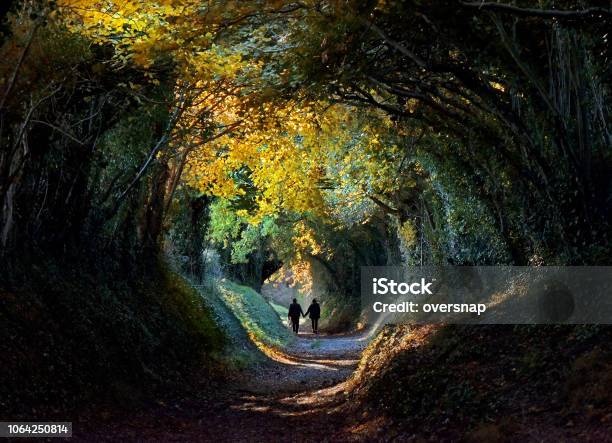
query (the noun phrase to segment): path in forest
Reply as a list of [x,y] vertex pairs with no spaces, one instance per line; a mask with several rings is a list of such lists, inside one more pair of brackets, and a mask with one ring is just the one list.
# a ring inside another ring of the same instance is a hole
[[346,417],[342,408],[345,402],[346,381],[355,369],[361,354],[367,344],[369,336],[365,333],[346,335],[316,335],[305,333],[299,335],[295,341],[281,352],[272,354],[267,362],[255,370],[248,370],[232,381],[232,387],[217,396],[206,398],[194,392],[193,398],[171,405],[162,404],[155,408],[144,410],[133,416],[111,421],[79,439],[79,434],[74,435],[81,441],[129,441],[174,442],[206,442],[337,441],[351,440],[358,437],[349,429],[345,429]]

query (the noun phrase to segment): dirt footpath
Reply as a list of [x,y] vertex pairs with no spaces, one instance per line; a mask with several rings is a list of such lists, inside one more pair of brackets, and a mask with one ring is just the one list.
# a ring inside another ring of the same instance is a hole
[[246,371],[233,381],[232,387],[217,398],[203,398],[203,394],[194,393],[193,397],[171,405],[162,404],[121,419],[114,418],[100,425],[97,429],[80,434],[75,430],[76,441],[131,441],[164,442],[256,442],[348,441],[358,440],[358,435],[347,426],[347,418],[343,413],[345,382],[355,369],[361,353],[367,344],[367,334],[347,335],[314,335],[306,333],[301,335],[281,353],[271,354],[268,362],[254,371]]

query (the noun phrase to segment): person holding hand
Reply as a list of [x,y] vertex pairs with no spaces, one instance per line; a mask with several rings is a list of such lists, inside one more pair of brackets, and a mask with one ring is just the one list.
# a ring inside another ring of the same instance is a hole
[[304,316],[304,314],[300,304],[297,303],[297,299],[294,298],[292,304],[290,304],[288,312],[288,317],[292,325],[292,329],[295,334],[298,334],[299,329],[299,325],[300,315]]
[[318,321],[320,317],[320,307],[316,299],[313,299],[311,304],[308,309],[304,315],[305,318],[308,314],[311,320],[312,326],[312,330],[314,334],[318,334]]

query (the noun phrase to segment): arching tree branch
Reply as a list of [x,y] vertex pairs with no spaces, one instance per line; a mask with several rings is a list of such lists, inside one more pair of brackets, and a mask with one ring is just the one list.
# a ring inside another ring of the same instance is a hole
[[550,9],[546,10],[534,8],[523,8],[512,5],[494,2],[462,1],[461,4],[465,6],[484,10],[507,13],[523,17],[530,17],[551,18],[576,20],[574,19],[593,18],[612,17],[612,9],[594,7],[578,10],[558,10]]

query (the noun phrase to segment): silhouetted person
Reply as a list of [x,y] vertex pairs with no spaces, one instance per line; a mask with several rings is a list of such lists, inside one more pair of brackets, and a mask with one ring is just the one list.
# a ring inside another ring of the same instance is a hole
[[312,330],[314,334],[318,334],[318,321],[320,317],[320,307],[316,300],[317,299],[313,299],[311,304],[306,312],[305,316],[309,315],[311,320],[312,326]]
[[293,298],[293,303],[289,306],[288,317],[292,324],[293,333],[298,334],[299,328],[299,324],[300,316],[304,314],[300,304],[297,303],[297,299]]

